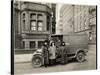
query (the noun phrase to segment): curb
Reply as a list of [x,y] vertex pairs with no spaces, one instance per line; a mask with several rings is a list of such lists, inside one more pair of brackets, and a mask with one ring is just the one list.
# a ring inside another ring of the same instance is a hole
[[28,61],[24,62],[14,62],[15,64],[24,63],[31,63],[31,61]]

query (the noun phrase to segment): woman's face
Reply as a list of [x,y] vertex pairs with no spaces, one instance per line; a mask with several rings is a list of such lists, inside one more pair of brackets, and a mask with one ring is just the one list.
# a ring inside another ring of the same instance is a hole
[[47,45],[46,41],[44,44]]
[[51,44],[54,46],[54,43]]
[[65,45],[65,43],[61,44],[64,45]]

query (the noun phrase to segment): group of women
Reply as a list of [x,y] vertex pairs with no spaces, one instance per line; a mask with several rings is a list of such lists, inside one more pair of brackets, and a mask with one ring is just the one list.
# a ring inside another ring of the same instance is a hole
[[56,54],[57,52],[56,49],[57,51],[56,47],[55,42],[51,41],[53,42],[46,40],[44,42],[43,49],[44,63],[45,68],[46,67],[50,65],[51,65],[51,66],[56,64]]

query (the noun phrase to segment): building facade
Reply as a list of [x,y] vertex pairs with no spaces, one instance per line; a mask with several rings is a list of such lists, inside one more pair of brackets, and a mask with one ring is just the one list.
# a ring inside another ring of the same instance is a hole
[[[15,48],[31,49],[41,48],[43,44],[43,42],[51,33],[52,35],[52,22],[53,14],[52,16],[53,12],[51,7],[50,7],[46,4],[39,3],[27,2],[23,2],[17,1],[19,2],[15,2],[16,8],[17,9],[19,9],[19,11],[17,10],[13,10],[15,11],[14,16],[15,16],[14,18],[15,22],[14,20],[14,25],[15,29],[14,27],[15,33]],[[17,38],[18,37],[17,34],[21,37]],[[16,41],[16,40],[20,40],[18,41]]]
[[61,9],[62,4],[57,4],[56,7],[56,34],[62,34],[63,30],[62,18],[60,12],[61,12],[60,7]]
[[[60,21],[59,25],[63,27],[64,28],[60,29],[62,32],[62,34],[69,34],[73,32],[73,9],[72,5],[64,5],[66,4],[62,5],[61,9],[60,10]],[[60,28],[61,28],[61,27],[60,26]]]
[[89,10],[90,16],[90,25],[89,23],[90,29],[89,35],[90,37],[90,43],[96,43],[96,25],[97,27],[96,20],[96,16],[97,18],[96,13],[96,7],[92,6],[91,6]]
[[14,37],[14,41],[15,45],[14,43],[14,48],[20,48],[21,46],[21,41],[20,43],[21,39],[21,27],[20,29],[21,21],[21,10],[20,9],[21,3],[16,1],[15,3],[14,1],[13,10],[14,10],[13,13],[13,25]]
[[53,11],[52,16],[52,34],[55,34],[56,32],[56,4],[53,3],[51,9],[52,7],[52,13]]
[[62,5],[61,9],[60,10],[60,21],[61,23],[59,24],[63,25],[62,28],[62,34],[68,34],[72,33],[83,34],[88,34],[89,40],[93,42],[90,43],[95,43],[96,41],[96,6],[92,6],[80,5]]

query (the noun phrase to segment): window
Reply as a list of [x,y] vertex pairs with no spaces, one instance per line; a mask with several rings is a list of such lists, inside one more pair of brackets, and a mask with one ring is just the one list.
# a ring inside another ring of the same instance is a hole
[[35,48],[35,41],[30,41],[30,48]]
[[43,15],[42,14],[32,13],[30,15],[30,30],[35,31],[42,31],[43,29],[43,18],[42,20]]
[[43,25],[42,21],[38,21],[38,31],[42,31],[42,27]]
[[31,20],[32,19],[36,19],[36,15],[37,14],[33,13],[31,14],[30,15]]
[[84,13],[84,29],[88,29],[89,27],[88,28],[89,22],[89,15],[88,8],[85,8]]
[[38,27],[38,31],[42,31],[42,27]]
[[41,20],[42,18],[42,14],[38,14],[37,17],[38,20]]
[[49,31],[50,27],[50,16],[47,16],[47,31]]
[[78,31],[80,31],[80,14],[77,18],[78,22]]
[[49,31],[50,27],[50,22],[47,22],[47,31]]
[[22,48],[25,48],[25,41],[22,41]]
[[90,20],[90,25],[91,25],[95,24],[96,26],[96,17],[92,18]]
[[25,20],[23,20],[23,27],[25,30]]
[[92,40],[92,32],[89,32],[89,40]]
[[43,41],[38,41],[38,48],[41,48],[43,45]]
[[25,17],[25,13],[23,13],[23,20]]
[[33,31],[37,30],[36,23],[36,21],[32,20],[31,23],[31,30],[35,30]]

